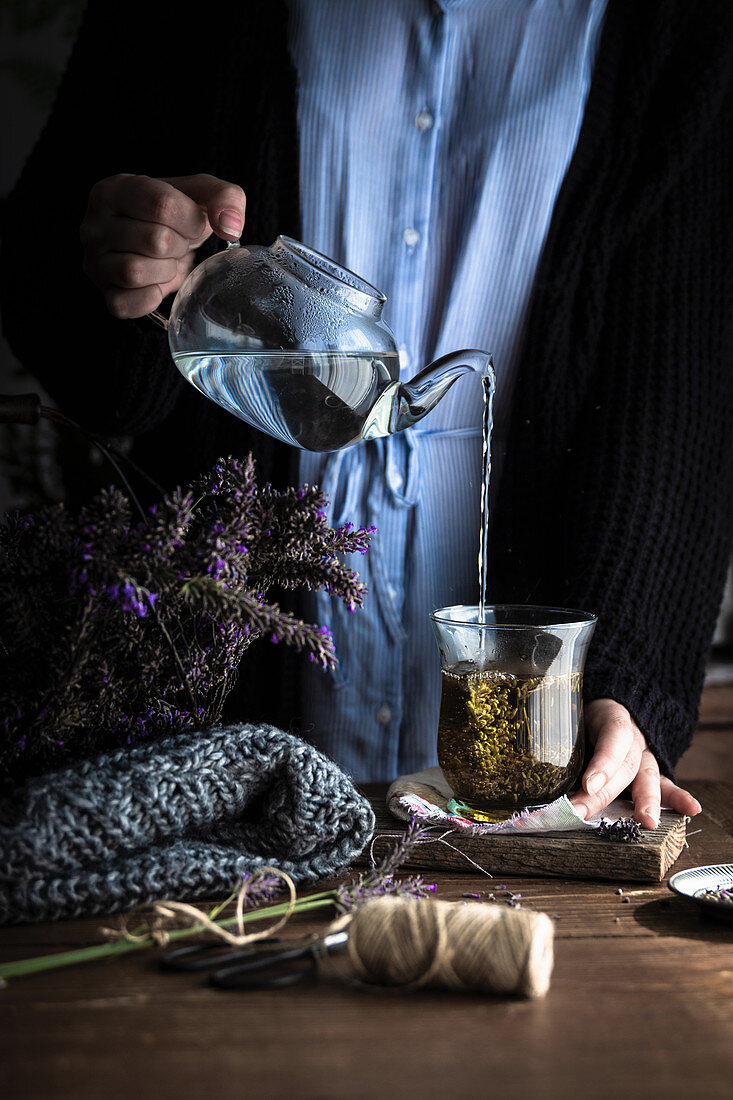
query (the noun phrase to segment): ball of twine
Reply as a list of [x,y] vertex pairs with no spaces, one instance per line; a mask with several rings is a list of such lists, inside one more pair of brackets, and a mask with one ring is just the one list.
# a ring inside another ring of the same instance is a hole
[[466,904],[438,901],[428,902],[387,896],[369,901],[355,913],[349,924],[348,954],[354,974],[364,982],[414,989],[424,987],[442,988],[454,990],[520,994],[532,998],[541,997],[548,991],[553,964],[553,923],[546,914],[489,904]]

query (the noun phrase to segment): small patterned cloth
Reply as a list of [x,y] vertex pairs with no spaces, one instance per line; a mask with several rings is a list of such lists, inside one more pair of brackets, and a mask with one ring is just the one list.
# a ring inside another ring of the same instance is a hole
[[311,882],[337,873],[360,853],[373,833],[374,815],[370,805],[335,763],[300,739],[268,725],[234,725],[116,751],[31,780],[4,803],[0,819],[0,925],[109,913],[157,900],[228,893],[244,875],[269,865],[283,870],[296,882]]
[[441,825],[463,834],[476,835],[504,833],[529,834],[550,831],[566,831],[598,827],[601,818],[611,822],[630,816],[633,811],[632,804],[618,798],[600,813],[585,821],[565,795],[544,807],[516,814],[499,823],[477,823],[450,811],[447,803],[455,796],[438,766],[420,772],[398,778],[391,785],[387,794],[387,805],[392,814],[399,819],[408,820],[413,816],[428,824]]

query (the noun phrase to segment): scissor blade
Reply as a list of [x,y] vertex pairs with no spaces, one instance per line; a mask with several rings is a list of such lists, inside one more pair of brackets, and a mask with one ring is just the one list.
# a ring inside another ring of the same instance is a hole
[[317,960],[312,945],[276,952],[215,970],[210,976],[209,983],[217,988],[228,989],[277,989],[302,983],[315,977],[317,970]]
[[280,943],[280,940],[268,940],[267,943],[253,944],[246,947],[236,948],[222,944],[221,940],[214,940],[175,948],[166,952],[159,960],[159,966],[162,970],[195,973],[214,969],[226,964],[249,960],[265,954],[272,955],[272,943]]

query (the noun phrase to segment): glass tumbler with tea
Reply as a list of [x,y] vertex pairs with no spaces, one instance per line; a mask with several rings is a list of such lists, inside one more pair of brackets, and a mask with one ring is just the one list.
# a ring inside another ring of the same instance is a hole
[[440,651],[442,683],[438,736],[438,763],[453,792],[450,810],[480,822],[503,820],[514,812],[545,805],[570,790],[580,777],[585,752],[582,697],[583,671],[588,648],[597,620],[592,613],[527,605],[487,605],[480,621],[478,606],[457,605],[433,611],[431,620]]

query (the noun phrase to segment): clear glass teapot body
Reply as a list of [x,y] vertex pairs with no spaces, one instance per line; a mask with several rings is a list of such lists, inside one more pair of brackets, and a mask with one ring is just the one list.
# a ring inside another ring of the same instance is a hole
[[358,276],[311,249],[287,237],[279,237],[271,247],[231,245],[195,268],[180,288],[166,324],[172,357],[184,377],[207,397],[252,426],[284,442],[311,451],[331,451],[407,428],[433,408],[459,376],[467,372],[493,373],[489,354],[471,349],[442,358],[404,385],[399,382],[399,356],[393,335],[381,317],[385,296]]

